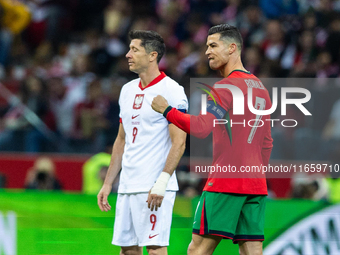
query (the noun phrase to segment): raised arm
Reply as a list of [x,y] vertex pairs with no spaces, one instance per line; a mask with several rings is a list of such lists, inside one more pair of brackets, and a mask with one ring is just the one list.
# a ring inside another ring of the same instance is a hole
[[200,138],[204,138],[208,136],[212,132],[213,126],[213,122],[216,118],[213,114],[209,112],[205,115],[194,116],[189,114],[184,113],[176,109],[171,107],[165,99],[161,96],[156,96],[152,103],[152,108],[156,111],[163,114],[163,115],[169,121],[187,133],[196,137]]
[[115,179],[121,169],[122,161],[122,156],[124,151],[125,141],[125,132],[122,123],[120,123],[118,134],[114,143],[112,153],[110,164],[105,178],[104,183],[97,197],[97,201],[99,208],[103,211],[108,211],[112,208],[111,207],[108,202],[108,197],[112,189],[112,186]]

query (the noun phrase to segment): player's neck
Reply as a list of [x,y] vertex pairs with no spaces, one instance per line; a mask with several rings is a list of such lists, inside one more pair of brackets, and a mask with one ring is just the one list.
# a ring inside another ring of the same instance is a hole
[[157,68],[148,68],[146,71],[139,73],[139,78],[140,76],[142,86],[143,88],[147,86],[149,84],[157,77],[161,74],[157,65]]
[[232,71],[236,70],[240,70],[247,71],[244,67],[241,60],[241,58],[240,56],[235,59],[230,59],[223,69],[220,70],[221,75],[224,77],[228,77],[228,76]]

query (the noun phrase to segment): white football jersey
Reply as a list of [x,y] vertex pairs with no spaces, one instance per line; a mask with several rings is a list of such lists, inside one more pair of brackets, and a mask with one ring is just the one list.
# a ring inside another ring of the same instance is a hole
[[[158,95],[162,95],[168,102],[171,106],[181,110],[187,111],[188,103],[183,87],[162,72],[159,76],[152,81],[148,86],[142,88],[139,78],[132,81],[124,85],[121,91],[119,99],[120,111],[120,117],[125,133],[125,144],[122,162],[122,170],[121,172],[118,193],[129,193],[148,192],[152,187],[163,170],[171,145],[171,141],[168,127],[169,123],[163,115],[154,111],[151,107],[152,99]],[[167,190],[172,191],[178,191],[178,186],[175,171],[169,181],[167,186]]]

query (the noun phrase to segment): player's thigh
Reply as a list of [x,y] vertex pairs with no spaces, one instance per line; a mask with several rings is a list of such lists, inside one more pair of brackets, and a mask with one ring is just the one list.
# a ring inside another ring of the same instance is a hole
[[138,246],[168,246],[169,244],[170,231],[172,219],[172,214],[176,193],[167,191],[165,194],[161,207],[156,211],[151,211],[148,207],[146,202],[148,194],[142,193],[135,196],[131,202],[132,208],[132,216],[135,228],[139,241]]
[[219,236],[209,235],[201,235],[193,234],[191,243],[189,244],[188,251],[188,255],[206,255],[213,254],[214,251],[217,246],[222,239],[223,238]]
[[234,239],[235,244],[239,241],[264,241],[264,228],[265,212],[266,196],[249,195],[243,207],[237,227],[236,233]]
[[200,201],[197,207],[194,219],[193,228],[193,233],[200,235],[216,235],[221,236],[228,239],[232,239],[234,236],[239,218],[246,196],[238,196],[226,193],[220,193],[210,192],[204,191],[200,199]]
[[130,194],[118,194],[117,198],[115,214],[115,218],[113,236],[112,244],[123,247],[132,247],[138,245],[138,240],[135,231],[132,219],[131,211],[130,198]]
[[155,246],[147,246],[146,249],[149,255],[165,255],[169,254],[167,252],[167,247]]
[[239,251],[240,255],[262,255],[263,253],[262,246],[262,241],[240,241],[239,244]]
[[127,247],[121,247],[120,255],[142,255],[143,253],[142,247],[136,246],[129,246]]

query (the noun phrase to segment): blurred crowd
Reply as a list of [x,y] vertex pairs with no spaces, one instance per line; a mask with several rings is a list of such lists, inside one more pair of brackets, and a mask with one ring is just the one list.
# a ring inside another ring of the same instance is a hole
[[[303,115],[299,109],[292,107],[288,108],[286,117],[299,120],[299,127],[284,129],[280,126],[273,127],[274,148],[271,159],[325,160],[336,162],[340,156],[340,1],[330,0],[137,0],[0,0],[0,151],[94,153],[101,152],[114,141],[119,125],[119,107],[117,102],[121,85],[138,76],[129,71],[125,55],[128,50],[128,32],[133,29],[154,30],[163,35],[167,48],[166,54],[160,62],[160,69],[184,86],[190,102],[190,77],[218,77],[216,73],[210,70],[205,53],[207,32],[211,26],[222,23],[238,26],[244,39],[242,58],[245,68],[260,78],[314,78],[306,88],[311,91],[313,100],[307,104],[314,117],[309,118]],[[271,95],[272,85],[267,85]]]

